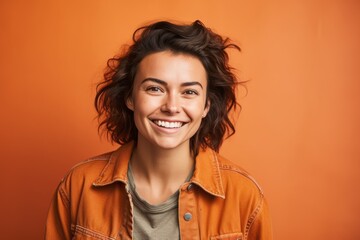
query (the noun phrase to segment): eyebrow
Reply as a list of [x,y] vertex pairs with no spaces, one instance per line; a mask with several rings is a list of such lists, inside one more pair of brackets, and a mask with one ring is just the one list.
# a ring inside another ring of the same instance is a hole
[[[168,85],[166,81],[160,79],[154,78],[149,77],[151,78],[146,78],[140,83],[142,84],[148,81],[156,82],[156,83],[166,86]],[[182,87],[198,85],[199,86],[203,89],[203,87],[201,83],[196,81],[191,81],[193,82],[185,82],[181,84]]]

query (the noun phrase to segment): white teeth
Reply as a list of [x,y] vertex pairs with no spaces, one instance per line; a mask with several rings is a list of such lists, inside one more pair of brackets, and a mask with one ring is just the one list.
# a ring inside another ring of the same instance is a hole
[[153,122],[159,126],[167,128],[178,128],[182,126],[182,123],[180,122],[170,122],[158,120],[154,120]]

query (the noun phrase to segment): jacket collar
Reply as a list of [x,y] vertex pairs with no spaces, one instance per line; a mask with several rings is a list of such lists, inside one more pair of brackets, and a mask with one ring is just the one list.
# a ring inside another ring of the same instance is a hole
[[94,186],[105,186],[111,184],[115,182],[122,182],[127,184],[127,176],[128,166],[131,156],[133,148],[133,143],[131,142],[120,147],[112,153],[106,165],[102,171],[99,176],[93,183]]
[[[208,148],[205,150],[201,150],[196,158],[195,170],[193,176],[190,181],[200,187],[209,194],[223,198],[225,198],[224,190],[222,182],[222,178],[219,166],[217,155],[215,152]],[[111,184],[115,182],[122,182],[126,184],[128,183],[127,175],[128,167],[134,145],[133,142],[125,144],[112,153],[110,158],[107,164],[102,171],[98,178],[94,181],[93,186],[103,186]]]
[[191,180],[191,182],[196,184],[202,188],[202,189],[211,194],[225,199],[225,195],[223,185],[222,176],[220,171],[218,159],[217,155],[214,151],[208,148],[204,150],[200,150],[198,156],[196,157],[196,161],[194,174]]

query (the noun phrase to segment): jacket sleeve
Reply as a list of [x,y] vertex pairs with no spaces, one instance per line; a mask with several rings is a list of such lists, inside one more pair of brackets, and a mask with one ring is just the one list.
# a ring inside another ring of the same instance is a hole
[[45,240],[71,240],[71,224],[70,203],[69,198],[64,188],[64,182],[62,182],[57,189],[51,203],[47,218],[45,230]]
[[264,197],[261,206],[257,214],[256,215],[254,220],[250,227],[248,234],[248,237],[245,239],[252,240],[272,240],[273,238],[271,221],[267,202]]

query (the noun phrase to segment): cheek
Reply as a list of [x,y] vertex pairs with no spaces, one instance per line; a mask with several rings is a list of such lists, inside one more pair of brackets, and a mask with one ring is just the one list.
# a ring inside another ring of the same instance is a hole
[[138,104],[140,105],[139,107],[145,112],[150,112],[160,107],[161,107],[161,102],[153,99],[146,99]]
[[199,104],[190,105],[189,104],[187,108],[188,112],[188,113],[191,117],[191,118],[195,120],[199,120],[203,118],[204,113],[206,113],[205,108],[205,104],[201,103],[197,103]]
[[146,116],[150,114],[158,108],[159,108],[160,104],[161,101],[157,98],[142,96],[137,96],[137,97],[134,102],[134,116],[141,117],[142,117]]

